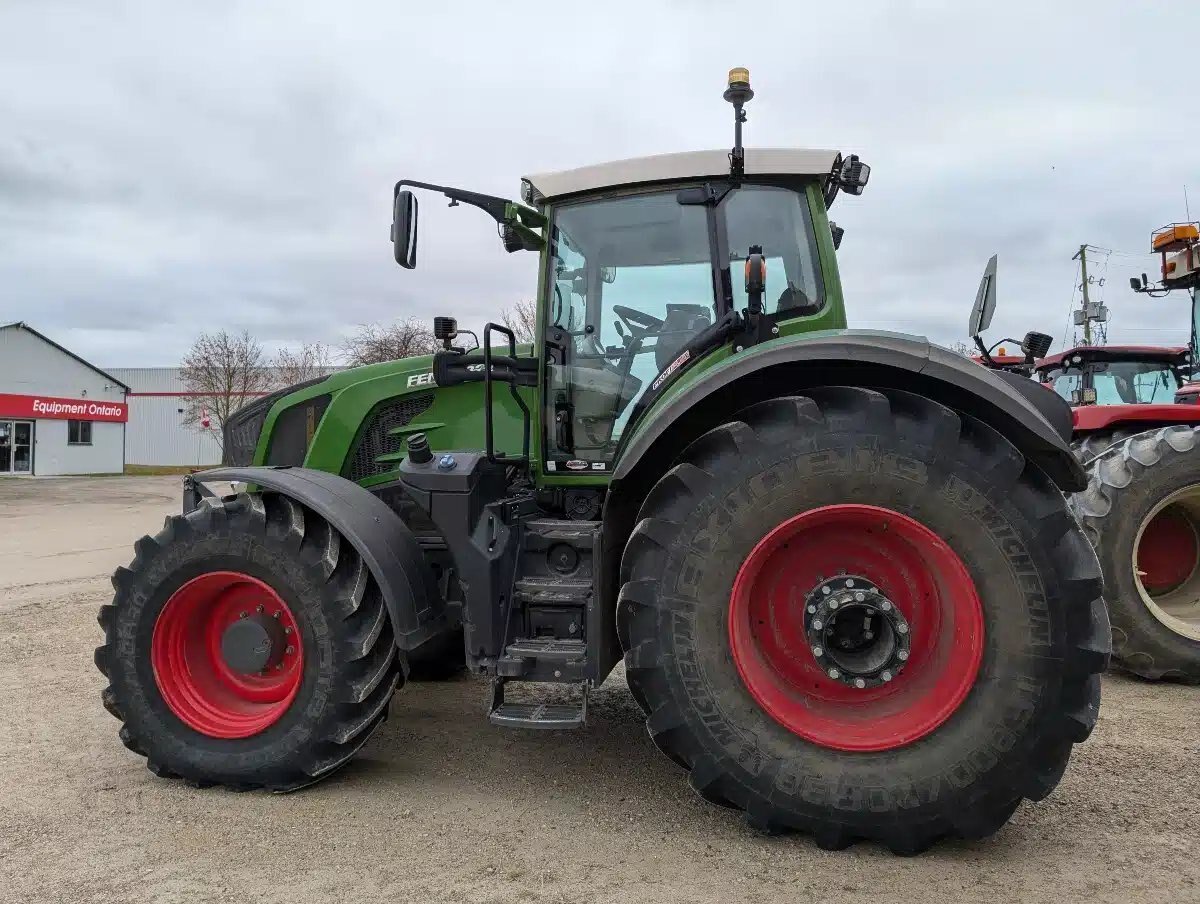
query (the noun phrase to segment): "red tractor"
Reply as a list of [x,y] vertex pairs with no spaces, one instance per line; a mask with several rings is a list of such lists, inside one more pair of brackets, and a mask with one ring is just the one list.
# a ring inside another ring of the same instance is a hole
[[[1193,291],[1193,339],[1191,347],[1080,346],[1032,360],[1047,337],[1032,332],[1020,343],[1027,359],[1023,370],[1072,404],[1074,447],[1089,472],[1089,488],[1073,497],[1071,507],[1097,551],[1104,572],[1105,594],[1113,630],[1113,660],[1125,669],[1146,678],[1200,682],[1200,403],[1200,385],[1188,383],[1194,367],[1196,288],[1200,281],[1200,224],[1173,224],[1153,233],[1152,248],[1163,255],[1162,281],[1152,286],[1144,275],[1131,283],[1137,291],[1156,296],[1181,287]],[[989,324],[994,306],[995,266],[993,262],[980,289],[970,326],[985,366],[1012,370],[989,355],[978,334]]]

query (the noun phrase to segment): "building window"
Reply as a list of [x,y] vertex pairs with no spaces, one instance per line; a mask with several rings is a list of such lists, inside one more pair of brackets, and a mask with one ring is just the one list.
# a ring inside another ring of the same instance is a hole
[[80,420],[68,420],[68,445],[92,445],[92,422]]

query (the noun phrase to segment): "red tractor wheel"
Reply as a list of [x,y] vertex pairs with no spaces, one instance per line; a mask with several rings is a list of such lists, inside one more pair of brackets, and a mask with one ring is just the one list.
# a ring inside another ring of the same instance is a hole
[[729,617],[730,644],[736,666],[751,695],[777,721],[802,738],[836,750],[879,751],[899,748],[931,733],[955,712],[975,683],[983,648],[983,615],[975,585],[960,558],[936,534],[911,517],[878,506],[842,504],[810,510],[788,518],[766,535],[747,555],[734,581]]
[[1085,739],[1094,725],[1110,639],[1096,558],[1054,484],[993,429],[913,393],[832,387],[754,405],[693,443],[649,493],[623,556],[618,621],[630,689],[647,714],[647,726],[657,746],[690,772],[690,784],[708,801],[743,810],[752,825],[768,831],[804,829],[829,849],[866,837],[907,855],[945,836],[979,838],[1001,827],[1023,798],[1040,799],[1054,789],[1074,743]]
[[159,775],[176,776],[198,783],[288,791],[327,776],[351,758],[386,718],[389,701],[404,675],[383,598],[357,552],[323,519],[282,494],[246,495],[169,519],[163,531],[136,543],[136,559],[113,576],[115,599],[99,613],[106,643],[96,650],[96,663],[110,683],[103,693],[104,704],[122,723],[119,737]]

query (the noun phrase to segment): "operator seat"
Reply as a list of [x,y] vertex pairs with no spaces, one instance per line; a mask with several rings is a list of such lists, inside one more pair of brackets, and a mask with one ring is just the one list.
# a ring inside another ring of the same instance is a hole
[[696,304],[668,304],[666,317],[658,334],[655,346],[655,361],[657,369],[661,371],[668,367],[690,339],[711,324],[710,307]]

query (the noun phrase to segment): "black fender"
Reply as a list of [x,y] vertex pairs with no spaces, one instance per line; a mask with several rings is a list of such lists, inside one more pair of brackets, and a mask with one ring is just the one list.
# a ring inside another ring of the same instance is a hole
[[1067,403],[1034,381],[990,370],[962,356],[917,337],[885,333],[853,331],[790,342],[769,342],[734,357],[670,398],[662,407],[650,413],[654,420],[619,453],[610,488],[615,494],[651,461],[674,455],[682,448],[683,437],[700,425],[706,430],[739,409],[760,400],[821,385],[901,388],[923,394],[956,410],[976,417],[997,429],[1066,492],[1080,491],[1087,486],[1085,471],[1070,451],[1071,413]]
[[361,556],[380,588],[391,619],[398,647],[408,652],[446,628],[442,601],[434,578],[417,540],[405,523],[387,504],[368,490],[338,475],[318,470],[292,467],[256,467],[221,467],[196,473],[185,479],[185,511],[189,504],[187,499],[193,485],[217,481],[244,483],[283,494],[315,512],[336,528]]

